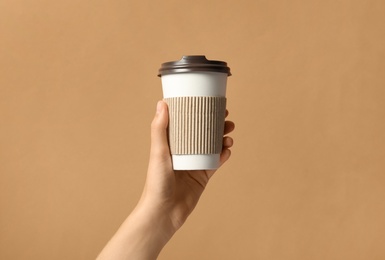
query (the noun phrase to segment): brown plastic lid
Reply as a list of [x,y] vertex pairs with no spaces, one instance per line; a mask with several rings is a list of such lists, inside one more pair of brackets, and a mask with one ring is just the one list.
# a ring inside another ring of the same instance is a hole
[[190,56],[183,56],[181,60],[177,61],[167,62],[162,64],[158,75],[160,77],[164,75],[170,74],[190,72],[200,71],[202,72],[206,71],[213,72],[225,73],[229,76],[231,76],[230,69],[227,65],[227,63],[223,61],[212,60],[208,60],[204,55],[192,55]]

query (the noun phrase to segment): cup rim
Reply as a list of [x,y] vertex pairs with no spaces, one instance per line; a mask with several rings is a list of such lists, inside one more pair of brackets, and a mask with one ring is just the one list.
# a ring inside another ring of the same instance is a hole
[[228,67],[226,62],[217,60],[209,60],[203,55],[187,55],[182,57],[182,59],[175,61],[166,62],[162,64],[159,70],[158,76],[160,77],[164,75],[171,74],[191,72],[195,72],[199,71],[204,72],[214,72],[225,73],[229,76],[231,76],[230,68]]

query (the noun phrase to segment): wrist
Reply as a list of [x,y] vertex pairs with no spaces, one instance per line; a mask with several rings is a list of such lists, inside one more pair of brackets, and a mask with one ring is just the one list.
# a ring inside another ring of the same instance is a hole
[[170,217],[169,212],[166,206],[155,203],[151,201],[141,201],[135,208],[133,212],[130,214],[129,218],[135,219],[136,223],[149,231],[152,231],[153,236],[156,236],[160,241],[164,241],[165,244],[169,241],[176,231]]
[[145,203],[141,201],[127,218],[103,250],[97,259],[149,259],[156,259],[162,249],[171,238],[175,232],[171,224],[171,222],[165,211],[160,208],[158,209],[149,203]]

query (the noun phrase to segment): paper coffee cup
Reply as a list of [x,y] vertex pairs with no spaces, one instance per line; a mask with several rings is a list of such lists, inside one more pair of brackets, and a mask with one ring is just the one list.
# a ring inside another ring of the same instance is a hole
[[174,170],[202,170],[217,169],[220,165],[220,155],[222,148],[226,107],[226,93],[227,77],[231,75],[230,70],[226,62],[220,61],[207,60],[205,56],[183,56],[182,60],[163,63],[159,71],[159,75],[161,78],[164,101],[168,104],[169,118],[168,135]]

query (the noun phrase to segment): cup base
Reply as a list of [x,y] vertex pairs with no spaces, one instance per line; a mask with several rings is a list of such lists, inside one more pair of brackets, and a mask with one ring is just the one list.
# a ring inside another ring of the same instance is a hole
[[204,155],[172,155],[173,165],[173,169],[176,170],[214,170],[219,168],[220,164],[220,154],[206,154]]

